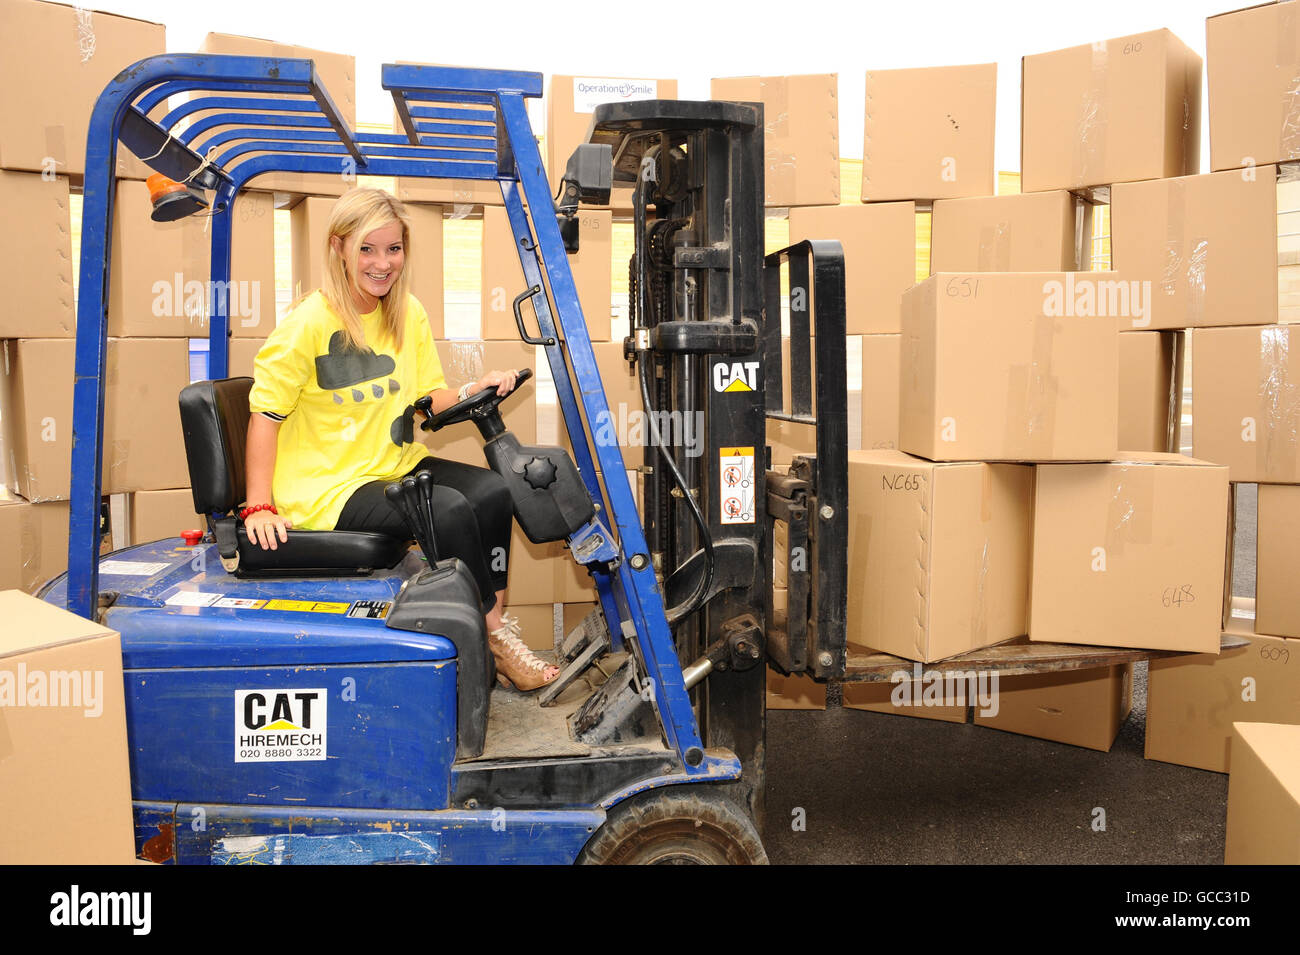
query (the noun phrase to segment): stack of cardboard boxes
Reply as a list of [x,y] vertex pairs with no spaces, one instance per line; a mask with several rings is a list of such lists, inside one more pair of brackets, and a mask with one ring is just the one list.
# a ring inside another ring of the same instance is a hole
[[[0,588],[32,590],[66,568],[75,322],[72,199],[83,183],[87,128],[94,101],[125,64],[165,51],[165,28],[159,24],[33,0],[5,0],[0,15],[14,38],[0,68],[5,93],[0,102],[0,206],[19,227],[8,230],[2,257],[14,295],[0,314],[0,472],[7,490],[0,502],[0,536],[8,547]],[[175,232],[161,245],[123,247],[122,238],[150,214],[143,178],[150,170],[121,148],[115,169],[117,224],[113,237],[114,282],[110,290],[103,475],[103,493],[147,493],[187,486],[175,396],[186,381],[187,296],[202,303],[207,276],[190,273],[190,233]],[[190,277],[204,280],[194,297],[185,284]]]
[[[1022,195],[991,197],[992,169],[965,192],[947,178],[905,194],[884,179],[891,168],[923,173],[981,168],[950,146],[900,157],[887,154],[928,137],[907,135],[908,117],[889,120],[891,96],[926,103],[919,84],[896,93],[894,85],[928,79],[924,70],[875,75],[869,87],[862,198],[933,200],[932,276],[901,295],[897,452],[851,452],[849,642],[924,663],[1011,639],[1218,653],[1228,515],[1227,468],[1178,455],[1171,415],[1179,386],[1177,330],[1199,323],[1180,313],[1165,263],[1132,251],[1149,243],[1120,236],[1126,220],[1157,229],[1151,212],[1120,221],[1130,195],[1168,183],[1120,184],[1182,176],[1196,170],[1200,61],[1166,30],[1025,58],[1023,66]],[[1107,750],[1128,710],[1129,674],[1125,668],[1002,679],[1000,713],[975,717],[990,726]],[[1089,272],[1090,201],[1114,197],[1116,272]],[[970,86],[952,77],[933,96],[940,117],[955,117]],[[978,130],[967,113],[946,132]],[[1148,130],[1143,137],[1113,135],[1135,125]],[[1168,228],[1157,249],[1182,237]],[[992,128],[991,66],[986,111]],[[1078,117],[1060,106],[1078,102]]]
[[[1234,490],[1241,484],[1258,484],[1255,599],[1233,598],[1224,629],[1249,641],[1249,646],[1214,655],[1151,662],[1146,743],[1146,757],[1222,772],[1232,768],[1234,793],[1238,785],[1237,751],[1250,748],[1250,732],[1233,736],[1233,722],[1300,724],[1300,678],[1287,662],[1300,648],[1300,601],[1293,581],[1300,557],[1300,454],[1295,437],[1300,426],[1299,368],[1291,351],[1295,260],[1296,161],[1300,159],[1293,77],[1300,66],[1300,21],[1288,4],[1268,4],[1209,17],[1206,29],[1211,173],[1143,185],[1113,196],[1115,254],[1160,261],[1165,268],[1157,275],[1174,317],[1190,330],[1193,454],[1226,465]],[[1233,815],[1230,811],[1229,858],[1234,855]]]

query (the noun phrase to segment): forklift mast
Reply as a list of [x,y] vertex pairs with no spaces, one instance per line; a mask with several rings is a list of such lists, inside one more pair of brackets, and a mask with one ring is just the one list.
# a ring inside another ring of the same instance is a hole
[[[615,182],[632,185],[635,250],[629,266],[631,332],[623,351],[636,370],[650,437],[642,465],[644,531],[683,663],[706,744],[734,751],[746,769],[735,796],[761,818],[767,656],[787,671],[836,676],[844,671],[844,634],[847,437],[842,253],[837,243],[805,243],[764,260],[764,132],[762,103],[645,101],[597,107],[588,140],[611,148]],[[804,547],[815,538],[811,574],[799,572],[790,596],[828,610],[789,626],[774,613],[772,579],[773,504],[778,518],[792,522]],[[815,340],[819,349],[817,398],[823,416],[816,458],[801,462],[795,477],[768,472],[765,419],[770,415],[812,424],[810,348]],[[790,415],[782,410],[782,262],[790,261],[787,287],[800,286],[791,308],[792,380],[798,386]],[[810,301],[820,302],[818,338],[810,336]],[[809,285],[809,260],[815,262],[815,284]],[[806,514],[810,501],[815,515],[811,532]]]

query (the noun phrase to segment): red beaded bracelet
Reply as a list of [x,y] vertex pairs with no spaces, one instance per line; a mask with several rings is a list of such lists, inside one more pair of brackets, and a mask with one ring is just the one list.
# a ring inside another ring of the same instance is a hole
[[243,508],[239,516],[241,521],[246,521],[248,517],[257,512],[262,511],[267,511],[278,515],[278,511],[274,504],[259,504]]

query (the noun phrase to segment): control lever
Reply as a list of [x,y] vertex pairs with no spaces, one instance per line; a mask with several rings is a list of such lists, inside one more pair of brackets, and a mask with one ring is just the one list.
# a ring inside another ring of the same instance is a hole
[[[421,495],[422,513],[431,545],[436,549],[434,530],[434,509],[432,495],[433,480],[429,471],[421,471],[414,475]],[[437,560],[436,554],[430,559]]]
[[401,511],[414,538],[430,564],[436,563],[438,559],[433,524],[431,507],[423,507],[422,492],[419,484],[414,477],[406,476],[400,483],[394,482],[385,487],[385,496],[389,502]]

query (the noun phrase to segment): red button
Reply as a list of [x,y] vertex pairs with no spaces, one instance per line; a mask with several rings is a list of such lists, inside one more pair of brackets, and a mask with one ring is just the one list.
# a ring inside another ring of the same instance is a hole
[[205,533],[200,530],[184,530],[181,535],[187,546],[196,546],[202,539]]

